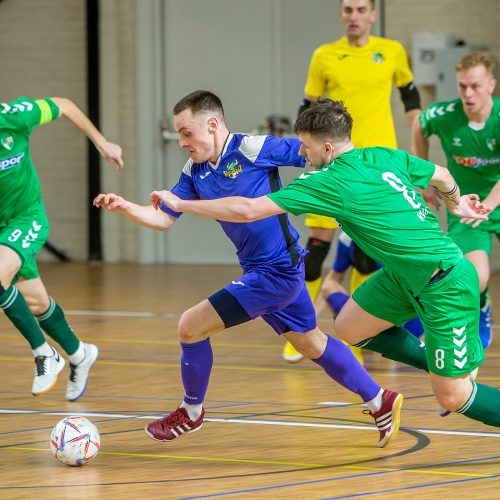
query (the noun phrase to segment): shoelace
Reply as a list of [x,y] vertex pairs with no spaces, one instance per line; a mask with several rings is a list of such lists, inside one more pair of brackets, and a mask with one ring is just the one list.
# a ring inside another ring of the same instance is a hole
[[75,382],[77,378],[77,365],[70,363],[70,380],[71,382]]
[[167,429],[172,426],[175,426],[179,424],[184,423],[185,419],[185,415],[179,410],[181,409],[177,409],[169,415],[166,416],[161,419],[161,424],[163,428]]
[[35,368],[37,376],[41,376],[45,374],[47,370],[46,367],[46,362],[48,358],[45,356],[37,356],[35,359]]

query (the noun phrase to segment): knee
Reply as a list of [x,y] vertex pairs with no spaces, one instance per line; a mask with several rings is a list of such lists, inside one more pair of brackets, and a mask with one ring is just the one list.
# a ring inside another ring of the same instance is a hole
[[26,303],[31,313],[35,316],[39,316],[45,313],[49,309],[50,303],[50,299],[47,297],[41,297],[25,295],[23,294]]
[[195,322],[192,313],[189,311],[187,311],[182,314],[178,324],[178,331],[180,342],[185,343],[192,343],[203,340],[199,333],[198,329],[195,328]]
[[488,285],[489,279],[489,273],[483,273],[478,275],[479,277],[479,288],[481,293],[485,291]]
[[327,339],[326,335],[319,331],[315,334],[304,335],[298,338],[294,339],[293,344],[296,350],[302,354],[305,357],[309,359],[316,359],[322,356],[322,355],[325,350]]
[[464,394],[458,391],[454,392],[446,391],[436,392],[436,398],[439,405],[449,411],[454,412],[460,409],[467,401],[469,396],[468,394]]

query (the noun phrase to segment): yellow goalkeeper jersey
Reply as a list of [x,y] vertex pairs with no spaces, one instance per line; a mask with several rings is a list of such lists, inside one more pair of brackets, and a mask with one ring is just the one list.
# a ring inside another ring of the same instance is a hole
[[399,42],[385,38],[370,36],[368,44],[362,47],[349,46],[346,36],[332,43],[321,46],[314,52],[310,65],[304,94],[317,98],[327,95],[330,99],[343,101],[353,119],[352,141],[356,148],[375,146],[397,147],[397,143],[390,103],[393,82],[398,87],[404,87],[414,80],[410,69],[406,52]]

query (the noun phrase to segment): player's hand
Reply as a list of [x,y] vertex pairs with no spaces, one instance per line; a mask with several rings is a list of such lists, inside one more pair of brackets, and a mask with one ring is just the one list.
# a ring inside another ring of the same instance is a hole
[[461,223],[472,224],[472,227],[476,227],[483,221],[488,219],[488,215],[492,210],[479,201],[479,196],[475,194],[467,194],[460,197],[457,204],[453,203],[453,206],[450,206],[452,202],[451,201],[447,203],[449,209],[451,213],[459,217]]
[[113,193],[109,193],[105,194],[101,193],[93,199],[93,206],[97,207],[101,207],[105,208],[110,211],[126,211],[128,207],[129,202],[120,196]]
[[439,211],[441,204],[440,200],[432,186],[430,186],[426,188],[426,189],[422,191],[422,195],[426,204],[431,205],[435,208],[436,211]]
[[179,202],[182,200],[175,195],[169,191],[165,190],[160,191],[153,191],[150,195],[150,200],[154,208],[157,210],[160,208],[160,202],[162,202],[171,209],[175,211],[179,211]]
[[104,144],[97,146],[97,148],[101,156],[107,161],[115,165],[118,170],[122,170],[124,166],[122,155],[122,149],[119,145],[106,141]]

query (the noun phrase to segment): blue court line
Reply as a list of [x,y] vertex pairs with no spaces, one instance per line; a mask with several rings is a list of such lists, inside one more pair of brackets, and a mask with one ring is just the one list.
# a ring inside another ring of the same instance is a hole
[[331,500],[342,499],[367,496],[384,493],[389,493],[431,487],[436,486],[440,487],[440,486],[473,481],[482,480],[486,480],[494,478],[500,477],[500,474],[495,474],[490,476],[478,478],[469,478],[450,481],[423,484],[392,489],[372,491],[354,494],[331,497],[325,498],[321,500]]
[[[402,468],[386,471],[379,471],[345,476],[292,483],[242,490],[237,490],[219,493],[204,495],[178,498],[177,500],[191,500],[241,494],[278,489],[292,487],[316,484],[370,476],[423,469],[428,469],[432,466],[426,465],[421,466]],[[469,459],[433,464],[432,467],[455,465],[499,459],[500,455],[497,456],[483,457],[475,459]],[[456,482],[460,482],[478,479],[488,479],[500,477],[500,474],[494,474],[483,478],[469,478],[465,479],[440,483],[435,483],[438,485]],[[351,496],[359,496],[366,495],[366,493],[361,494],[355,494]],[[349,498],[349,496],[333,497],[331,498]],[[399,491],[399,489],[393,490],[386,490],[387,492],[394,491]],[[419,486],[406,487],[409,489],[418,487]],[[382,493],[386,491],[379,491],[378,493]],[[367,493],[371,495],[376,493]],[[401,488],[403,491],[405,488]]]

